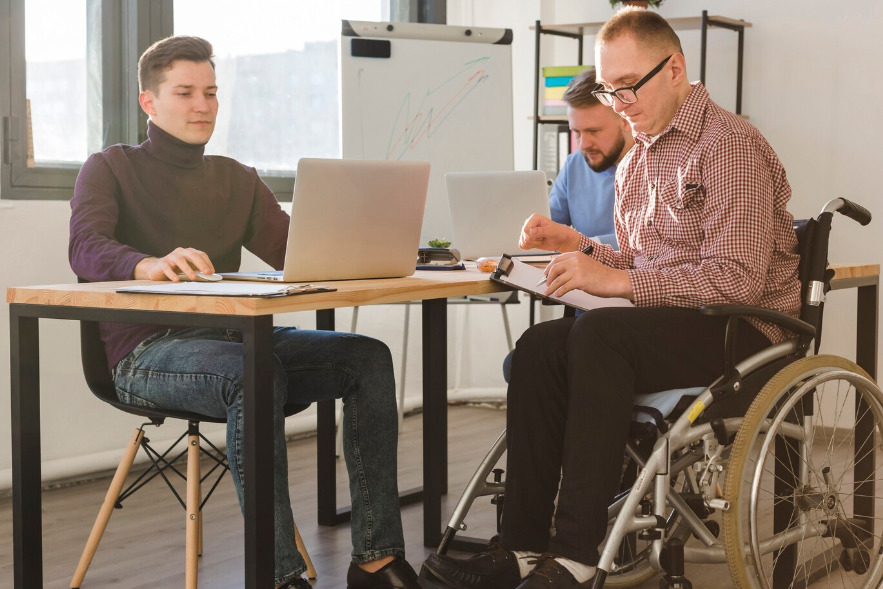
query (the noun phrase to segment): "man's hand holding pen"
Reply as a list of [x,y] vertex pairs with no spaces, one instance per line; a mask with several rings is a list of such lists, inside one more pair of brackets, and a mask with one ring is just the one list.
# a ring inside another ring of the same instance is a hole
[[581,290],[590,294],[602,297],[619,297],[633,300],[633,294],[630,280],[626,271],[611,268],[599,262],[586,253],[579,251],[560,254],[551,261],[544,271],[546,278],[546,290],[543,294],[547,296],[555,295],[560,297],[572,290]]
[[613,269],[600,263],[591,256],[593,249],[592,245],[579,252],[580,234],[573,228],[555,222],[539,214],[534,214],[525,221],[518,245],[523,249],[535,249],[554,250],[565,252],[554,257],[544,271],[545,278],[537,286],[545,283],[548,289],[542,294],[561,296],[574,289],[582,290],[590,294],[603,297],[619,297],[634,300],[630,280],[626,271]]
[[[589,244],[588,246],[580,252],[589,256],[593,253],[594,248],[593,244]],[[542,279],[535,286],[539,286],[547,282],[547,277],[545,274]]]

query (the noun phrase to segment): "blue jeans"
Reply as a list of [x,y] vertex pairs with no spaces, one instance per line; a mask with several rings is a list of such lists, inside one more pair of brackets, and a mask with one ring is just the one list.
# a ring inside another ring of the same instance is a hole
[[[394,379],[390,352],[384,343],[359,335],[276,327],[274,331],[274,474],[275,582],[281,584],[305,572],[306,566],[296,547],[289,495],[283,407],[287,403],[307,404],[321,400],[343,398],[344,455],[349,475],[352,510],[353,563],[363,563],[392,555],[404,556],[404,543],[398,499],[396,454],[397,450],[397,418]],[[191,411],[227,420],[227,458],[240,504],[244,508],[242,379],[243,365],[241,339],[237,331],[219,329],[191,328],[155,334],[142,342],[116,366],[113,372],[119,401],[132,405]]]

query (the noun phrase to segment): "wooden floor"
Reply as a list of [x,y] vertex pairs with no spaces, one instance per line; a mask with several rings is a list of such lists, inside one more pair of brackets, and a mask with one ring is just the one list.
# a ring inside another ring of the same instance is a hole
[[[84,589],[182,587],[184,583],[184,512],[162,483],[156,480],[126,502],[122,510],[115,511],[101,545],[83,585]],[[315,437],[289,443],[290,487],[295,517],[319,575],[314,589],[344,589],[351,545],[349,525],[327,528],[316,525],[315,484]],[[109,481],[104,479],[44,492],[44,563],[46,588],[67,588]],[[200,588],[234,589],[242,586],[243,568],[242,520],[231,480],[226,476],[205,509],[204,554],[200,561]],[[443,515],[447,518],[475,467],[504,427],[505,411],[484,407],[452,407],[449,413],[450,494],[444,500]],[[422,421],[419,415],[405,419],[399,446],[399,483],[401,490],[421,485]],[[422,546],[422,503],[403,508],[407,558],[416,570],[430,551]],[[11,498],[0,499],[0,588],[12,588]],[[725,565],[688,566],[688,574],[695,588],[732,588]],[[488,537],[494,533],[493,508],[484,497],[476,502],[467,520],[469,536]],[[338,505],[349,503],[343,463],[338,466]],[[642,585],[643,589],[659,587],[656,578]]]

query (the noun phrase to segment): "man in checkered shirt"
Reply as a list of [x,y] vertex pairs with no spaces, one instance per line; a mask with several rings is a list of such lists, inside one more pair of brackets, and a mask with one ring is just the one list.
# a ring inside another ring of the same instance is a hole
[[[607,508],[618,487],[634,395],[707,384],[722,374],[725,317],[702,316],[696,309],[703,304],[740,304],[760,306],[797,316],[800,308],[796,235],[786,205],[792,193],[779,159],[757,128],[713,103],[702,84],[688,82],[685,59],[677,36],[662,16],[646,10],[628,8],[616,14],[598,34],[595,50],[599,98],[630,123],[636,143],[620,164],[616,179],[615,228],[621,252],[535,214],[525,223],[520,241],[523,248],[556,249],[563,252],[547,267],[547,294],[563,294],[574,289],[605,297],[625,297],[635,302],[635,308],[607,308],[537,325],[522,335],[515,352],[508,395],[506,500],[500,542],[470,559],[431,556],[426,567],[447,584],[457,588],[573,587],[592,578],[607,528]],[[790,336],[774,324],[751,319],[741,321],[737,350],[739,360]],[[549,537],[556,494],[555,537]]]

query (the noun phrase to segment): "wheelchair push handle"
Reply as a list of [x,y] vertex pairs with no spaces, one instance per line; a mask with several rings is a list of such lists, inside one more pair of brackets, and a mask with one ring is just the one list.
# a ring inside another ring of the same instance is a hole
[[828,201],[824,207],[822,212],[838,212],[854,220],[863,226],[867,225],[871,222],[872,216],[870,212],[860,205],[844,198],[839,198]]

